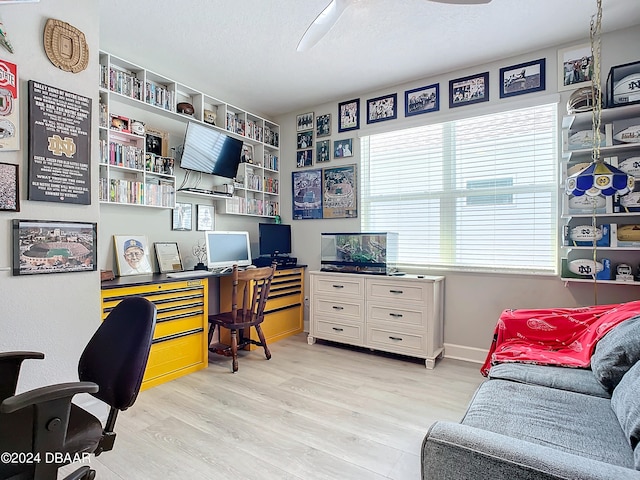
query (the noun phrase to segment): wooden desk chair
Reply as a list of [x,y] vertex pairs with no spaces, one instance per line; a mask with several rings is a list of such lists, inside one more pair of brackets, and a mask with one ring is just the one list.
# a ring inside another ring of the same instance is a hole
[[[231,346],[216,345],[209,348],[213,352],[232,357],[232,372],[237,372],[238,368],[237,351],[251,344],[263,347],[267,359],[272,358],[260,324],[264,321],[264,311],[270,289],[271,284],[276,268],[275,264],[270,267],[254,268],[239,270],[237,265],[234,265],[232,275],[232,311],[208,316],[209,326],[209,341],[210,343],[216,326],[225,328],[230,330]],[[255,327],[260,341],[251,339],[248,333],[245,337],[244,330],[248,329]],[[242,307],[238,308],[238,301],[242,301]],[[239,292],[239,286],[242,282],[242,292]]]

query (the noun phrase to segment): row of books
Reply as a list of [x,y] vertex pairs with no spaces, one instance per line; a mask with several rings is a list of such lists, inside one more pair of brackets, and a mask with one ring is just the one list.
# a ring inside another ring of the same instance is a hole
[[249,199],[235,196],[226,200],[226,211],[229,213],[255,215],[274,216],[279,214],[279,206],[278,202],[267,201],[258,199]]
[[140,181],[121,179],[109,179],[102,177],[99,180],[99,199],[106,202],[169,207],[175,206],[175,189],[172,183],[148,181],[146,184]]
[[[108,86],[109,90],[134,99],[142,100],[143,96],[143,89],[142,80],[138,78],[135,74],[129,71],[118,69],[112,66],[109,70],[109,77]],[[107,67],[101,66],[101,70]]]
[[279,164],[278,157],[270,153],[266,152],[264,154],[264,167],[275,171],[279,171]]
[[243,119],[238,118],[235,114],[231,112],[227,112],[226,119],[226,130],[245,136],[245,123]]
[[145,165],[144,156],[144,149],[131,145],[126,145],[110,141],[107,148],[105,140],[100,140],[101,150],[101,155],[102,163],[107,163],[111,165],[130,168],[134,169],[143,170]]
[[174,92],[168,89],[166,86],[149,81],[146,81],[146,92],[145,99],[146,103],[168,110],[173,111],[174,97]]
[[264,192],[276,194],[280,193],[279,192],[279,181],[280,180],[269,177],[265,177],[264,180]]

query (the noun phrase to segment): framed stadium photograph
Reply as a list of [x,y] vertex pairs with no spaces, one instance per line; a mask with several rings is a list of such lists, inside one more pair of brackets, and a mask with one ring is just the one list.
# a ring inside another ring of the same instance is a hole
[[581,44],[558,50],[558,90],[574,90],[584,86],[590,86],[593,69],[593,58],[590,43]]
[[489,101],[489,71],[484,73],[456,79],[449,81],[449,107],[452,108],[472,104]]
[[76,222],[31,220],[14,219],[12,224],[13,236],[13,276],[52,273],[65,273],[97,270],[97,224]]
[[500,69],[500,98],[504,98],[539,91],[545,90],[545,58],[506,67]]

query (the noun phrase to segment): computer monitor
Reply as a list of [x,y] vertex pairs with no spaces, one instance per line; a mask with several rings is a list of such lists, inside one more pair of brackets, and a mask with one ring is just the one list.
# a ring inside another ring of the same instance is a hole
[[291,226],[286,224],[264,223],[258,223],[259,241],[259,245],[260,255],[266,255],[275,256],[292,253],[291,242]]
[[249,236],[248,232],[238,231],[205,231],[205,239],[207,258],[207,266],[209,269],[223,267],[229,267],[235,264],[239,266],[247,266],[251,265],[252,261]]

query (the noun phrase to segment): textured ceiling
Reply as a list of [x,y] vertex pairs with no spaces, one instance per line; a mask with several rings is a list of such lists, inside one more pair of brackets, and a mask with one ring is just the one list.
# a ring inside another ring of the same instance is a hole
[[[591,17],[596,11],[596,0],[494,0],[486,5],[464,6],[435,3],[427,0],[356,0],[326,37],[306,53],[296,53],[296,46],[307,27],[330,0],[133,0],[100,0],[100,45],[104,50],[239,107],[270,117],[331,101],[345,100],[363,93],[544,48],[587,38]],[[603,0],[603,32],[640,24],[640,0]]]

